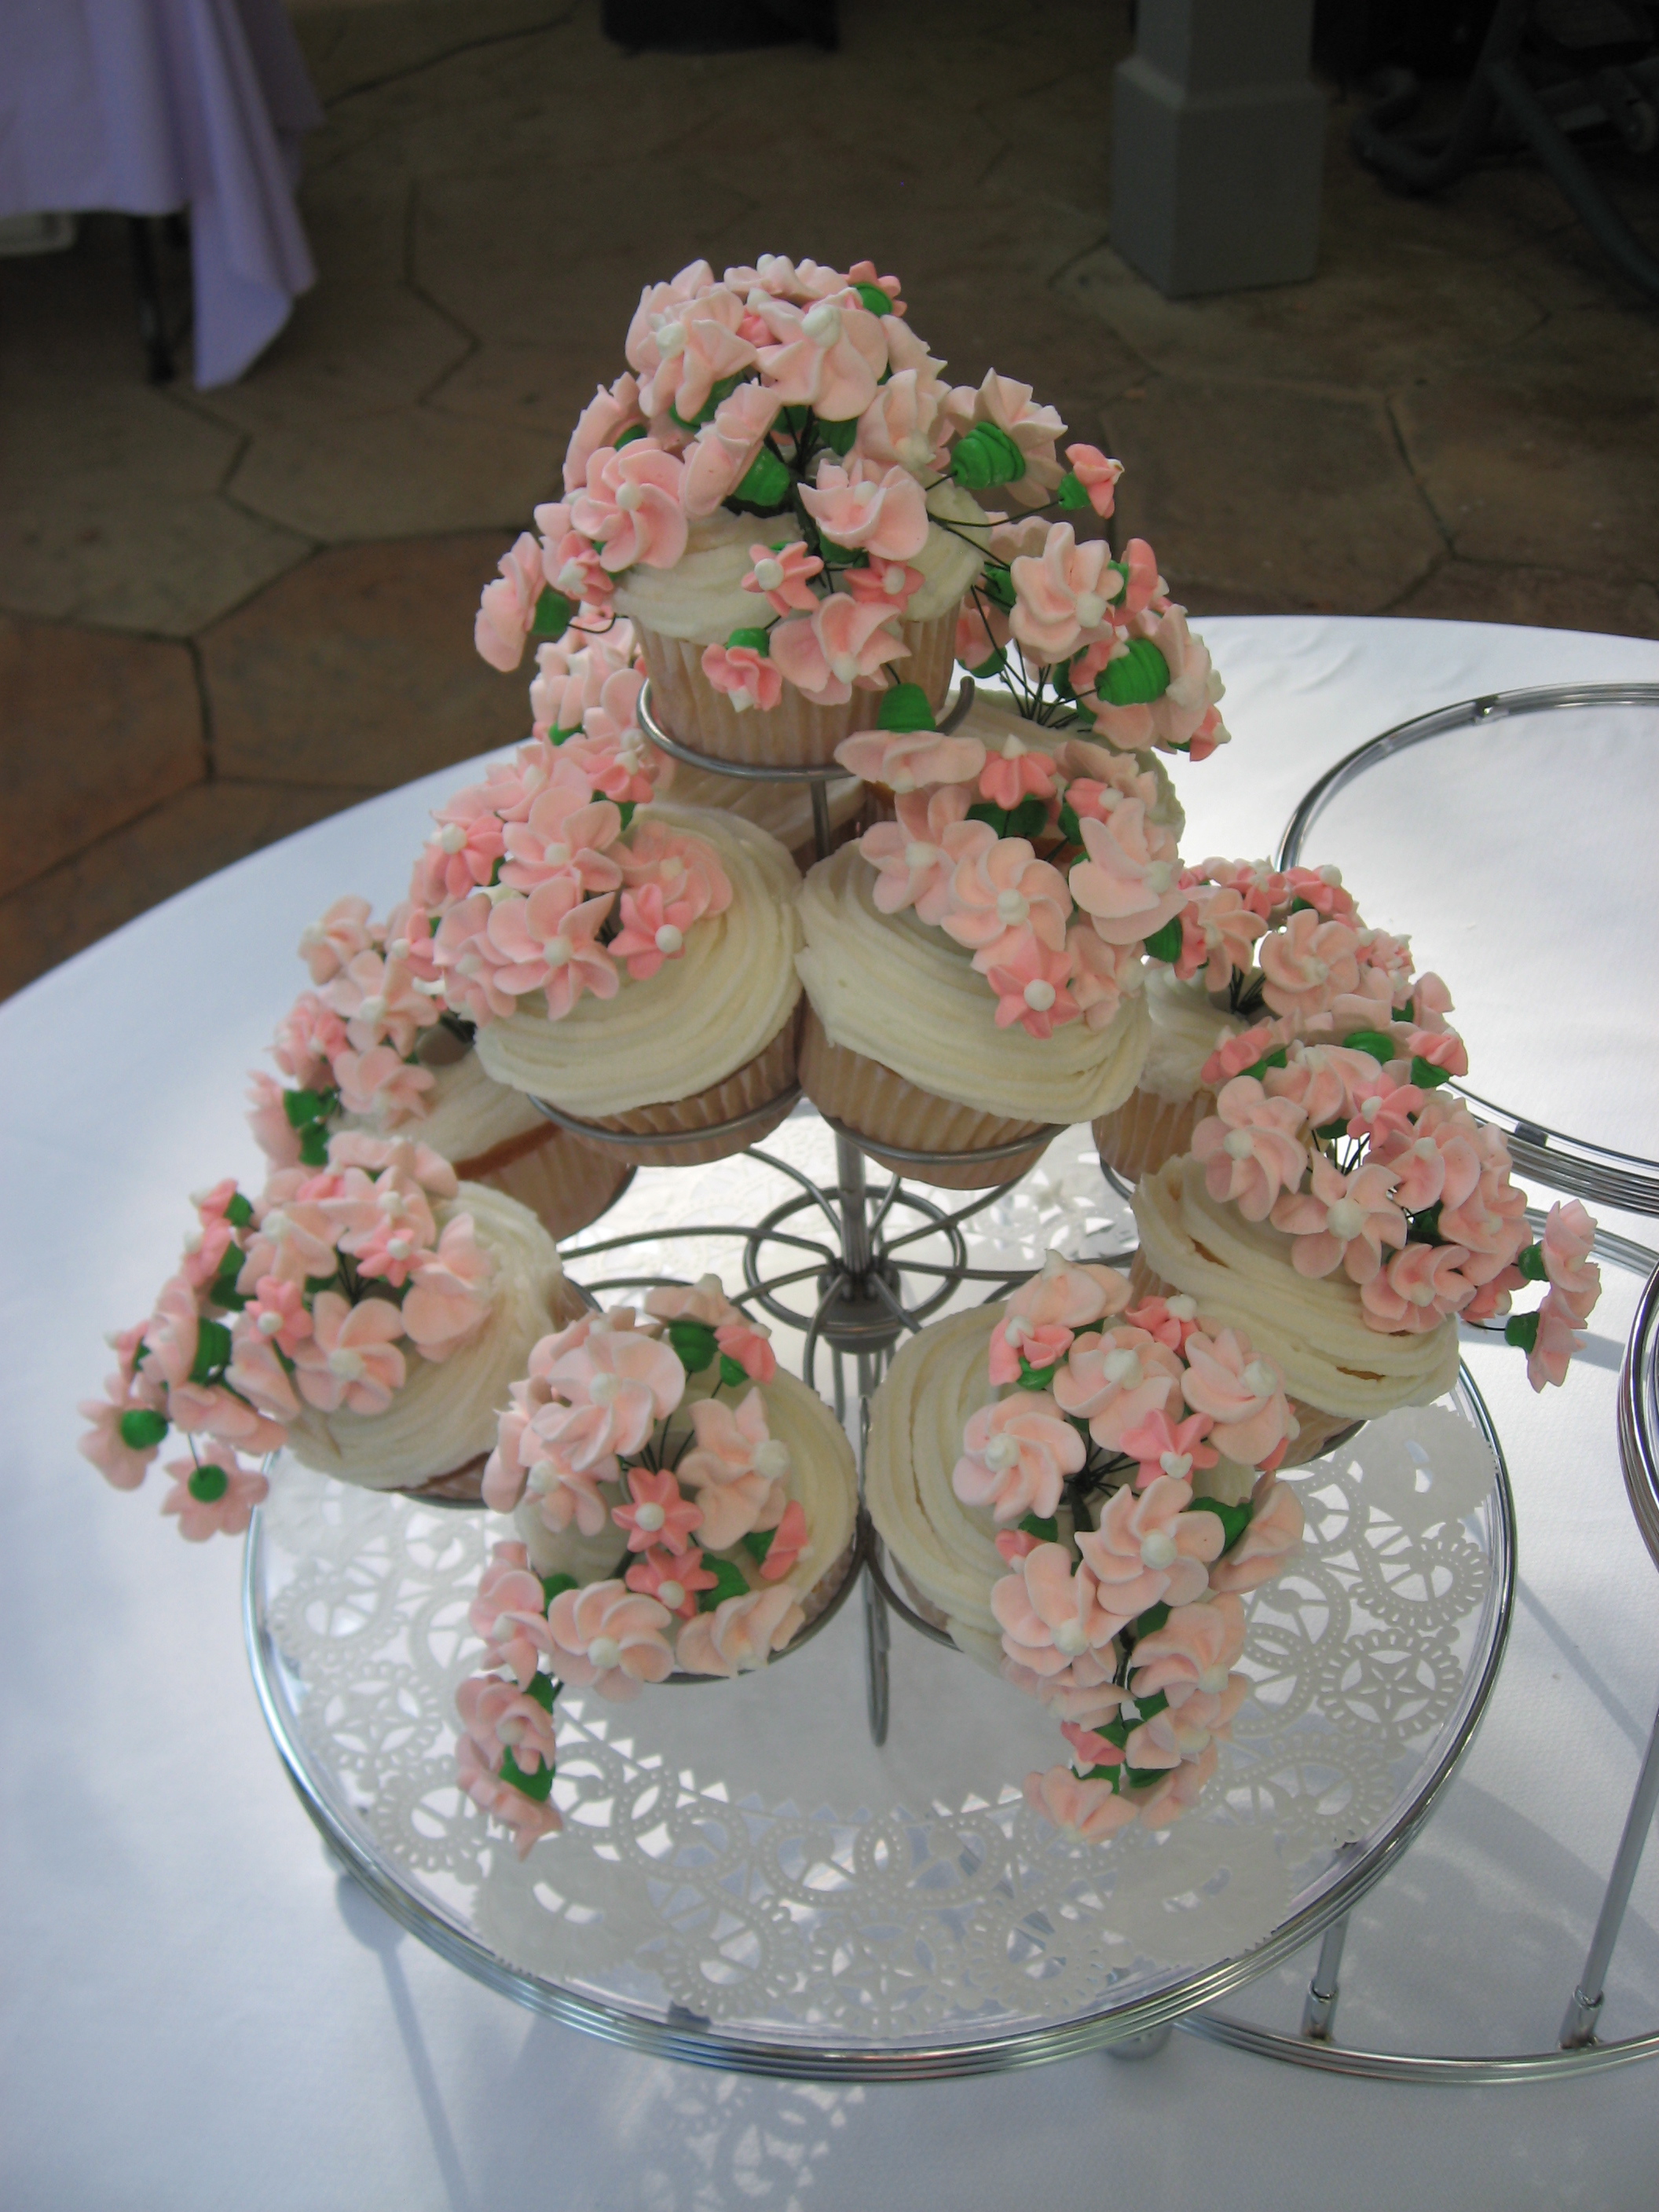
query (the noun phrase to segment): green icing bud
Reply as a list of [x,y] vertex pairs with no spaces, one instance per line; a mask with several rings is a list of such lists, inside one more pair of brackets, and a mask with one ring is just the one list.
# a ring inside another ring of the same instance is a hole
[[769,657],[769,629],[765,628],[744,628],[733,630],[726,640],[726,649],[747,648],[763,657]]
[[958,483],[969,490],[979,490],[1021,479],[1027,473],[1024,455],[1016,442],[994,423],[980,422],[959,441],[951,459],[951,474]]
[[189,1479],[186,1486],[190,1495],[199,1502],[210,1504],[217,1502],[224,1496],[229,1486],[228,1476],[224,1468],[214,1463],[207,1463],[198,1467]]
[[1034,1513],[1026,1513],[1017,1525],[1020,1531],[1030,1534],[1042,1543],[1058,1541],[1058,1522],[1056,1518],[1038,1516]]
[[720,1379],[721,1386],[737,1388],[748,1379],[747,1371],[741,1364],[725,1352],[721,1352],[720,1358]]
[[1012,580],[1011,568],[1006,564],[988,562],[981,579],[979,587],[995,605],[1006,611],[1011,611],[1014,606],[1017,596]]
[[1514,1263],[1525,1280],[1538,1282],[1547,1279],[1547,1270],[1541,1245],[1534,1243],[1523,1248]]
[[732,1562],[711,1553],[702,1553],[698,1562],[703,1569],[715,1577],[714,1586],[696,1592],[699,1612],[712,1612],[727,1598],[747,1595],[750,1586],[740,1569]]
[[320,1121],[324,1110],[321,1099],[316,1091],[304,1089],[290,1089],[283,1091],[283,1109],[289,1124],[297,1130]]
[[544,588],[538,599],[532,623],[532,634],[538,637],[556,641],[566,633],[576,611],[575,604],[565,594],[550,586]]
[[1392,1038],[1384,1033],[1370,1030],[1360,1030],[1348,1035],[1343,1041],[1344,1048],[1363,1052],[1384,1065],[1397,1056],[1397,1048]]
[[1420,1088],[1432,1089],[1452,1079],[1450,1071],[1437,1066],[1419,1055],[1414,1055],[1412,1061],[1411,1082]]
[[510,1748],[505,1751],[500,1772],[501,1778],[527,1798],[535,1802],[544,1802],[550,1795],[553,1780],[553,1771],[544,1763],[534,1775],[526,1775],[518,1765]]
[[215,1374],[222,1372],[231,1358],[232,1343],[230,1330],[222,1323],[204,1318],[198,1324],[197,1348],[190,1375],[191,1382],[205,1384]]
[[328,1136],[325,1127],[319,1122],[313,1122],[305,1127],[301,1133],[300,1157],[301,1164],[314,1167],[325,1166],[328,1163]]
[[1006,811],[993,802],[981,800],[969,807],[967,818],[983,822],[991,826],[999,838],[1006,835],[1008,817]]
[[[1231,1551],[1243,1535],[1252,1519],[1252,1508],[1248,1501],[1232,1506],[1211,1498],[1194,1498],[1188,1510],[1209,1511],[1220,1520],[1224,1533],[1224,1553]],[[1141,1707],[1142,1719],[1152,1717],[1150,1702]]]
[[781,507],[789,499],[793,479],[787,467],[769,447],[763,446],[732,495],[738,501],[771,512]]
[[776,1531],[775,1528],[763,1530],[750,1530],[741,1540],[744,1547],[757,1563],[763,1564],[769,1553]]
[[1056,494],[1057,502],[1062,510],[1074,511],[1087,508],[1091,503],[1087,490],[1073,471],[1068,471],[1061,479]]
[[902,733],[936,729],[935,720],[926,692],[916,684],[901,682],[890,687],[882,696],[878,716],[878,727],[887,732]]
[[1052,1363],[1040,1369],[1034,1368],[1022,1353],[1020,1358],[1020,1370],[1018,1380],[1018,1387],[1034,1390],[1047,1390],[1053,1379],[1056,1366]]
[[1534,1352],[1540,1323],[1540,1314],[1535,1312],[1510,1317],[1505,1324],[1504,1335],[1506,1342],[1530,1354]]
[[1431,1244],[1445,1242],[1440,1225],[1443,1202],[1437,1201],[1410,1217],[1408,1236],[1411,1241]]
[[820,535],[819,551],[825,564],[826,570],[838,568],[843,569],[868,565],[868,556],[863,549],[846,547],[826,537]]
[[1059,825],[1062,835],[1069,843],[1078,844],[1083,843],[1080,821],[1069,801],[1063,801],[1060,811]]
[[619,802],[618,808],[621,832],[625,833],[629,828],[637,806],[637,802],[631,800]]
[[1167,1604],[1161,1603],[1146,1610],[1132,1624],[1134,1639],[1138,1641],[1143,1638],[1155,1633],[1165,1625],[1169,1617],[1170,1608]]
[[879,286],[861,281],[854,287],[863,306],[871,313],[878,318],[894,313],[892,299]]
[[696,1374],[711,1365],[717,1356],[718,1347],[714,1329],[703,1322],[681,1318],[670,1322],[667,1332],[670,1345],[689,1374]]
[[251,1201],[239,1191],[233,1194],[225,1209],[225,1218],[234,1227],[245,1227],[252,1221],[253,1211]]
[[[546,1711],[550,1712],[562,1684],[552,1677],[538,1672],[533,1675],[526,1692]],[[576,1586],[573,1577],[557,1577],[544,1578],[548,1581],[568,1583],[573,1587]]]
[[1181,919],[1177,915],[1145,940],[1145,949],[1147,955],[1155,959],[1172,964],[1179,958],[1184,940],[1184,933]]
[[121,1415],[117,1425],[123,1443],[132,1450],[147,1450],[160,1445],[168,1433],[169,1423],[164,1415],[152,1409],[138,1407],[130,1409]]
[[1170,682],[1170,666],[1158,647],[1146,639],[1129,640],[1127,653],[1110,660],[1096,681],[1097,696],[1111,704],[1120,706],[1152,702],[1164,695]]
[[635,423],[620,433],[614,441],[613,450],[618,451],[627,445],[646,435],[647,427],[643,423]]

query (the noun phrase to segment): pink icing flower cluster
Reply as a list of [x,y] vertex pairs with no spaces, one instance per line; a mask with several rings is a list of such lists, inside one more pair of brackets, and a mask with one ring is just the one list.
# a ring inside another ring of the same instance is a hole
[[1595,1224],[1577,1202],[1553,1208],[1542,1244],[1535,1243],[1504,1133],[1439,1087],[1468,1068],[1463,1041],[1445,1020],[1453,1001],[1437,975],[1414,973],[1409,941],[1366,927],[1335,869],[1274,871],[1267,864],[1211,860],[1181,876],[1188,896],[1176,975],[1201,981],[1231,1024],[1201,1073],[1216,1091],[1216,1112],[1198,1122],[1191,1145],[1211,1196],[1285,1234],[1295,1271],[1313,1280],[1340,1273],[1358,1289],[1364,1324],[1383,1334],[1429,1332],[1454,1314],[1477,1324],[1510,1316],[1513,1293],[1530,1279],[1549,1284],[1538,1312],[1508,1318],[1506,1334],[1526,1351],[1533,1388],[1561,1382],[1600,1288],[1599,1272],[1589,1260]]
[[755,519],[745,588],[755,595],[755,619],[703,652],[703,673],[741,711],[775,708],[787,682],[817,705],[842,705],[855,690],[884,690],[911,650],[902,627],[945,537],[959,536],[991,562],[962,618],[957,652],[976,669],[1002,654],[1012,629],[1028,669],[1041,678],[1070,671],[1080,706],[1067,708],[1128,751],[1158,745],[1201,757],[1225,739],[1210,659],[1169,599],[1150,548],[1136,539],[1119,562],[1102,538],[1079,544],[1069,520],[1011,538],[1018,557],[992,538],[1002,514],[963,528],[960,503],[932,499],[943,486],[1109,519],[1121,465],[1084,443],[1057,450],[1066,426],[1026,385],[990,371],[978,386],[953,386],[908,320],[898,281],[863,261],[845,271],[771,255],[717,276],[704,260],[645,289],[625,339],[626,372],[597,392],[576,424],[563,464],[563,499],[540,506],[483,592],[475,641],[493,666],[516,669],[532,635],[600,635],[612,617],[617,579],[635,567],[670,570],[699,544],[699,529],[720,510]]
[[860,732],[836,748],[842,766],[895,792],[896,820],[880,822],[860,839],[860,852],[875,870],[874,903],[885,914],[909,909],[963,948],[994,995],[997,1027],[1017,1024],[1039,1039],[1078,1019],[1092,1030],[1108,1026],[1143,979],[1142,951],[1172,959],[1182,946],[1179,917],[1186,902],[1175,835],[1154,817],[1159,794],[1155,775],[1134,758],[1078,737],[1054,737],[1051,750],[1011,734],[998,746],[927,728]]
[[[459,1022],[477,1024],[512,1015],[524,999],[538,999],[550,1019],[562,1019],[587,994],[608,1000],[627,980],[643,981],[684,954],[690,933],[730,906],[732,889],[711,845],[635,811],[650,797],[660,754],[607,735],[592,744],[561,731],[556,720],[580,704],[568,688],[587,681],[578,669],[556,679],[544,672],[551,725],[435,811],[436,828],[416,864],[410,893],[419,926],[408,930],[408,958],[420,988]],[[642,678],[632,669],[606,678],[605,696],[623,684],[630,716]],[[583,708],[584,728],[611,708]]]
[[560,1824],[548,1805],[554,1765],[553,1698],[565,1684],[626,1700],[673,1672],[726,1678],[761,1667],[791,1642],[805,1621],[797,1568],[811,1540],[805,1511],[788,1493],[791,1452],[771,1431],[762,1389],[778,1371],[767,1331],[732,1305],[712,1275],[690,1286],[651,1291],[643,1313],[626,1306],[592,1315],[539,1340],[511,1395],[483,1481],[485,1502],[501,1512],[531,1512],[550,1534],[613,1539],[617,1554],[609,1573],[583,1583],[569,1574],[537,1575],[523,1543],[497,1544],[470,1616],[487,1647],[486,1672],[464,1684],[458,1698],[466,1732],[459,1752],[461,1787],[512,1829],[520,1850]]
[[989,1340],[988,1379],[1002,1393],[969,1417],[951,1484],[964,1505],[989,1513],[1009,1573],[993,1587],[990,1606],[1002,1632],[1005,1677],[1055,1711],[1076,1762],[1027,1778],[1027,1799],[1058,1826],[1087,1841],[1102,1840],[1137,1819],[1164,1826],[1197,1802],[1248,1684],[1232,1669],[1244,1643],[1243,1595],[1279,1575],[1296,1553],[1304,1523],[1297,1498],[1274,1474],[1295,1431],[1280,1376],[1237,1330],[1208,1326],[1189,1297],[1155,1297],[1134,1306],[1129,1282],[1114,1269],[1048,1254],[1042,1270],[1008,1298]]
[[198,1226],[149,1317],[111,1340],[118,1361],[101,1398],[79,1407],[90,1426],[79,1448],[117,1488],[137,1488],[172,1430],[189,1444],[191,1459],[169,1462],[176,1486],[164,1504],[188,1540],[246,1529],[250,1508],[265,1494],[264,1478],[237,1458],[274,1452],[307,1408],[371,1416],[386,1412],[416,1358],[441,1364],[473,1340],[488,1316],[495,1261],[477,1239],[471,1215],[452,1209],[459,1188],[453,1167],[425,1146],[344,1132],[329,1141],[325,1165],[276,1168],[254,1200],[227,1179],[197,1200]]

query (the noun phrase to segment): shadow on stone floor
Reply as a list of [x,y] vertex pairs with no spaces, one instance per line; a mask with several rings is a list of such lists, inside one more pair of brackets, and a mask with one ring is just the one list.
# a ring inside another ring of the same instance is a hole
[[[0,266],[0,689],[8,725],[0,789],[40,830],[0,880],[0,991],[10,990],[172,890],[356,798],[520,734],[523,696],[472,656],[470,614],[498,552],[553,483],[574,411],[621,367],[620,339],[641,283],[705,252],[717,264],[785,247],[843,264],[867,253],[902,275],[916,325],[963,379],[994,366],[1033,382],[1081,435],[1127,460],[1119,528],[1151,538],[1175,592],[1196,611],[1388,611],[1659,635],[1659,315],[1610,274],[1546,178],[1524,165],[1486,170],[1431,204],[1389,197],[1346,150],[1351,112],[1333,99],[1319,272],[1310,283],[1198,301],[1165,301],[1109,248],[1110,70],[1130,47],[1127,0],[1054,0],[1018,26],[992,0],[846,0],[842,50],[628,58],[603,41],[592,0],[362,0],[295,12],[328,120],[309,145],[302,207],[321,280],[244,381],[218,393],[143,383],[122,225],[94,217],[70,253]],[[1654,166],[1618,161],[1609,183],[1631,221],[1659,238]]]

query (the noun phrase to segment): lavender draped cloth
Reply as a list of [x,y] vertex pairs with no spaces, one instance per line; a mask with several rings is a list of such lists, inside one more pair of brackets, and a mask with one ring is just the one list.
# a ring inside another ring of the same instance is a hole
[[301,135],[323,120],[281,0],[0,0],[0,215],[96,210],[154,215],[190,209],[194,281],[196,382],[204,388],[234,381],[275,337],[316,273],[294,201]]

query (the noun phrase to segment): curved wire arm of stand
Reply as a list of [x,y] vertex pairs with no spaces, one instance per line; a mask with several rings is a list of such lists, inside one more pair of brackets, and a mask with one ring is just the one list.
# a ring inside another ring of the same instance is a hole
[[570,1133],[600,1146],[635,1147],[690,1145],[738,1134],[764,1123],[775,1124],[781,1105],[791,1108],[801,1095],[797,1085],[740,1115],[717,1123],[682,1130],[641,1132],[615,1130],[569,1114],[532,1095],[528,1102],[545,1119]]
[[1518,2054],[1464,2056],[1386,2052],[1346,2046],[1328,2040],[1291,2036],[1212,2012],[1189,2013],[1175,2024],[1182,2030],[1209,2040],[1319,2071],[1368,2079],[1464,2087],[1574,2078],[1659,2055],[1659,2030],[1623,2040]]
[[[1460,702],[1396,726],[1359,745],[1329,769],[1301,798],[1280,839],[1273,865],[1281,871],[1298,864],[1314,824],[1330,802],[1350,784],[1381,763],[1442,734],[1498,720],[1577,707],[1632,706],[1659,708],[1659,683],[1632,683],[1537,687],[1487,695]],[[1522,1175],[1574,1194],[1639,1212],[1659,1215],[1659,1161],[1617,1151],[1550,1127],[1508,1107],[1496,1105],[1454,1085],[1474,1105],[1509,1125],[1510,1152]],[[1108,1170],[1108,1180],[1121,1193],[1123,1184]]]

